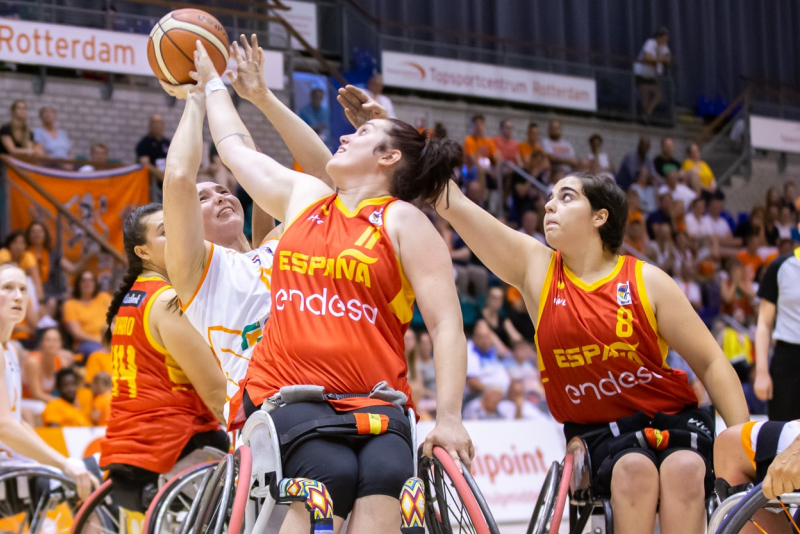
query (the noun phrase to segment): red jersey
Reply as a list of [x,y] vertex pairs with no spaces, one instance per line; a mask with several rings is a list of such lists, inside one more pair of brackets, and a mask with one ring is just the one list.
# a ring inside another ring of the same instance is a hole
[[668,346],[658,332],[656,321],[642,278],[642,262],[631,256],[620,256],[614,270],[606,277],[590,285],[583,283],[563,263],[560,252],[555,252],[552,257],[540,298],[536,337],[541,375],[549,408],[556,421],[583,424],[608,423],[642,410],[652,416],[655,412],[676,413],[697,404],[696,397],[684,372],[673,370],[666,364]]
[[111,342],[113,375],[111,414],[104,439],[101,443],[101,468],[113,463],[131,465],[163,474],[172,468],[189,439],[195,434],[220,429],[219,423],[194,390],[185,374],[164,347],[160,346],[152,336],[149,326],[149,312],[160,293],[172,287],[161,277],[139,277],[125,297],[119,309]]
[[[274,257],[272,280],[272,314],[263,331],[263,338],[255,347],[246,377],[240,385],[240,394],[232,400],[231,413],[236,414],[245,387],[254,404],[259,405],[283,386],[311,384],[324,386],[327,393],[369,393],[378,382],[385,380],[389,386],[406,394],[411,402],[403,337],[413,315],[414,293],[404,274],[384,224],[386,211],[396,199],[389,197],[365,200],[351,213],[335,194],[315,202],[299,215],[282,236]],[[368,398],[351,398],[330,402],[336,410],[349,410],[388,403]]]

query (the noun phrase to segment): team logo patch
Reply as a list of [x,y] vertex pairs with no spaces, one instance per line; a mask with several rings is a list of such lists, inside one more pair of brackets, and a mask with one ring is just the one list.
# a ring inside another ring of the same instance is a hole
[[617,283],[617,300],[619,305],[632,305],[632,298],[631,298],[629,282],[623,283]]
[[144,299],[146,297],[147,293],[143,291],[136,290],[132,290],[127,293],[124,298],[120,306],[125,307],[138,307]]
[[384,208],[382,208],[373,212],[369,217],[369,222],[375,226],[379,227],[383,225],[383,221],[382,217]]

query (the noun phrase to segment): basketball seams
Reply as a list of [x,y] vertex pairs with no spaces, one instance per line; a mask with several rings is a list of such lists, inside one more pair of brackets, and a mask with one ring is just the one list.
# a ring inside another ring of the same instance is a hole
[[[161,22],[159,21],[151,34],[151,36],[153,43],[155,57],[160,69],[162,73],[168,80],[172,84],[177,85],[178,83],[176,78],[172,74],[167,66],[162,53],[161,46],[161,40],[166,34],[161,26]],[[152,37],[152,33],[156,33],[156,37]],[[157,27],[161,32],[156,32]]]
[[[218,37],[208,30],[198,25],[172,18],[171,20],[165,23],[166,27],[165,33],[168,37],[170,31],[180,29],[187,31],[205,39],[213,46],[219,50],[227,61],[229,54],[228,50],[224,43]],[[187,59],[194,60],[187,57]]]

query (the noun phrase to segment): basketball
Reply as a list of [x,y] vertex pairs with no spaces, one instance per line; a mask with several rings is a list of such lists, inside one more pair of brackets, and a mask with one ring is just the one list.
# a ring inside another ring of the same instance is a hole
[[149,64],[155,75],[164,82],[175,85],[195,82],[188,74],[195,69],[193,55],[196,48],[196,41],[200,39],[220,76],[224,72],[229,56],[229,42],[226,30],[215,17],[199,9],[186,8],[173,11],[163,17],[153,28],[148,39],[147,52]]

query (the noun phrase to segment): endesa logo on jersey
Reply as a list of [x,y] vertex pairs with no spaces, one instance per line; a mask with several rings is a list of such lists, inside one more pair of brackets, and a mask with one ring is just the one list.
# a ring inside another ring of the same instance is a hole
[[625,281],[627,282],[617,284],[617,300],[619,305],[631,305],[632,301],[629,282]]
[[584,400],[591,401],[601,401],[605,397],[610,397],[622,393],[624,389],[629,389],[642,384],[647,384],[655,379],[662,379],[663,376],[644,367],[639,367],[636,372],[626,371],[616,375],[612,371],[608,371],[608,378],[602,378],[596,382],[590,381],[577,385],[569,385],[565,386],[565,391],[570,401],[574,404],[579,404]]
[[356,299],[351,299],[346,302],[337,295],[329,295],[326,287],[321,294],[313,294],[307,297],[302,291],[291,289],[287,291],[282,289],[275,293],[275,306],[277,310],[283,310],[288,306],[293,306],[300,312],[309,312],[315,315],[339,317],[347,317],[355,322],[364,319],[375,325],[378,313],[378,309],[363,303]]

